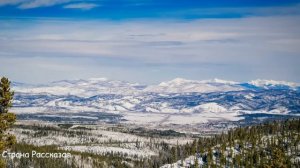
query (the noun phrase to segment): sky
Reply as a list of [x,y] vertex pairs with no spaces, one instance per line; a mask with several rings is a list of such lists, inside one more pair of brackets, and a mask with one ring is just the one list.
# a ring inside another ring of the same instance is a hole
[[216,78],[243,82],[258,79],[282,80],[300,83],[300,0],[270,0],[266,1],[256,0],[160,0],[0,0],[0,76],[6,76],[14,81],[29,83],[43,83],[60,80],[71,79],[83,79],[99,77],[104,77],[114,80],[122,80],[147,84],[153,84],[179,77],[188,79],[201,80]]

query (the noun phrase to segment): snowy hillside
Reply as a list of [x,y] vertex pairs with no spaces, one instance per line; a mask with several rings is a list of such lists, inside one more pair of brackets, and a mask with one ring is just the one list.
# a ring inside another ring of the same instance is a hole
[[228,81],[219,79],[205,80],[200,81],[194,80],[189,80],[181,78],[177,78],[169,81],[163,82],[157,85],[143,85],[136,83],[131,83],[123,81],[111,80],[104,78],[91,78],[86,80],[81,79],[75,80],[66,80],[58,81],[43,85],[33,85],[15,82],[13,83],[15,91],[20,93],[39,94],[66,95],[72,95],[80,97],[89,97],[101,94],[112,94],[127,95],[147,93],[192,93],[190,92],[199,93],[222,92],[233,91],[248,90],[249,88],[254,89],[295,89],[300,87],[300,85],[296,83],[283,81],[265,80],[254,80],[247,83],[240,83],[232,81]]
[[53,82],[47,85],[31,86],[26,85],[16,84],[14,89],[18,92],[22,93],[39,94],[65,95],[75,95],[79,97],[89,97],[94,96],[100,94],[115,94],[130,95],[139,92],[144,86],[137,84],[133,84],[126,82],[109,80],[105,78],[92,78],[87,80],[66,80]]
[[[19,83],[14,84],[14,90],[16,91],[13,110],[19,115],[19,119],[29,120],[27,119],[51,121],[82,121],[95,122],[99,121],[110,122],[121,122],[135,124],[163,125],[174,124],[190,124],[205,123],[213,121],[236,121],[249,118],[249,115],[255,116],[263,114],[272,115],[298,115],[300,108],[300,92],[290,87],[296,88],[296,84],[287,82],[263,81],[259,80],[251,82],[247,85],[231,81],[227,81],[218,79],[199,81],[189,80],[178,78],[167,82],[163,82],[158,85],[146,86],[138,84],[132,84],[128,82],[109,80],[105,78],[93,78],[86,80],[68,80],[55,82],[45,85],[40,85],[36,86]],[[279,88],[275,87],[277,84],[281,84]]]
[[237,85],[237,83],[229,81],[219,80],[221,79],[208,80],[200,81],[181,79],[183,78],[177,78],[175,79],[167,82],[163,82],[158,85],[148,86],[144,91],[150,92],[165,93],[180,93],[193,92],[206,93],[210,92],[227,91],[235,91],[244,89],[242,87]]
[[257,87],[260,87],[265,89],[280,88],[293,89],[297,89],[295,88],[299,87],[299,84],[292,82],[280,81],[270,80],[266,80],[256,79],[258,80],[253,80],[248,83]]

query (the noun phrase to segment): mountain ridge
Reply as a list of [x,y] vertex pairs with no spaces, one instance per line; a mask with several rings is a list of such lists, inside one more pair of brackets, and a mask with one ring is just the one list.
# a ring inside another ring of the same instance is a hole
[[286,89],[299,90],[300,84],[285,81],[265,80],[260,79],[254,80],[247,82],[241,82],[229,81],[216,78],[208,80],[190,80],[182,78],[176,78],[172,80],[159,83],[155,85],[144,85],[137,83],[132,83],[124,81],[114,80],[110,80],[106,78],[90,78],[85,80],[84,79],[55,81],[48,84],[42,85],[37,85],[13,82],[14,89],[18,92],[27,93],[25,92],[36,93],[42,93],[59,94],[68,95],[66,94],[77,95],[82,94],[82,96],[87,97],[93,96],[99,94],[105,94],[109,93],[114,94],[123,94],[127,95],[134,94],[142,92],[167,93],[184,93],[195,92],[199,93],[220,92],[244,90],[279,89]]
[[[51,120],[65,120],[73,115],[80,116],[78,120],[86,119],[88,117],[93,118],[92,122],[96,121],[115,122],[122,122],[134,124],[177,124],[181,125],[190,124],[205,123],[215,121],[237,121],[262,117],[266,118],[276,116],[300,116],[300,91],[289,86],[281,86],[285,83],[279,82],[278,88],[276,82],[272,81],[272,85],[263,85],[257,86],[250,83],[240,83],[216,79],[200,81],[190,80],[179,78],[152,86],[147,86],[135,83],[97,78],[99,79],[86,80],[60,81],[51,83],[47,85],[31,86],[23,85],[19,83],[12,88],[16,91],[13,110],[19,115],[26,119],[30,118],[39,120],[44,119]],[[113,117],[105,118],[108,114]]]

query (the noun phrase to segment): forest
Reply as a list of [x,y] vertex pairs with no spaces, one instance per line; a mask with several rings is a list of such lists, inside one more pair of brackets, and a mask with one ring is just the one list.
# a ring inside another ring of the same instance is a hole
[[[7,168],[35,167],[39,168],[66,167],[78,168],[85,167],[114,167],[118,168],[129,167],[152,168],[165,167],[212,167],[210,168],[219,167],[259,167],[263,168],[274,167],[278,168],[291,167],[300,167],[300,150],[299,146],[300,138],[300,119],[288,119],[290,120],[272,121],[256,125],[243,127],[233,128],[228,131],[221,134],[195,138],[191,143],[173,145],[163,142],[153,142],[153,146],[159,150],[158,155],[154,155],[147,158],[143,157],[127,157],[126,153],[107,153],[104,155],[100,155],[83,152],[79,152],[71,151],[72,158],[64,159],[37,158],[31,157],[29,159],[21,158],[7,159]],[[41,152],[68,152],[59,148],[59,146],[52,145],[42,146],[36,146],[18,142],[12,147],[10,151],[19,152],[29,152],[33,150]],[[191,158],[188,162],[186,158]]]

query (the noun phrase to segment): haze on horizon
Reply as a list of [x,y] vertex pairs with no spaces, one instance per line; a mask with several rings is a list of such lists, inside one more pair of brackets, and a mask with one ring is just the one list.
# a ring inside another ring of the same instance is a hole
[[155,1],[145,0],[106,0],[102,1],[78,0],[57,1],[53,0],[0,0],[0,76],[6,76],[14,81],[30,83],[42,83],[66,79],[84,79],[96,77],[105,77],[109,79],[151,84],[173,79],[177,77],[189,79],[200,80],[217,78],[235,81],[248,81],[256,79],[265,79],[282,80],[300,83],[300,1],[295,0],[261,1],[256,0],[239,2],[235,1],[215,0],[207,2],[184,1],[178,0]]

